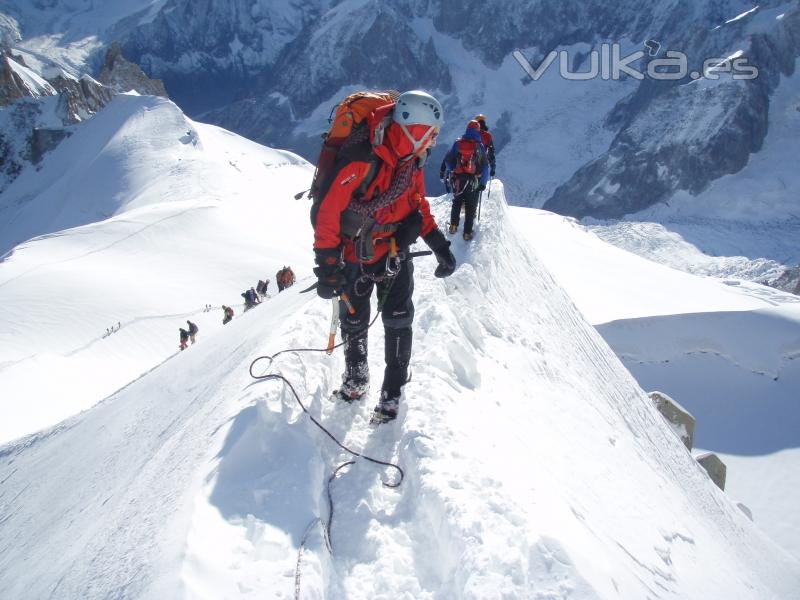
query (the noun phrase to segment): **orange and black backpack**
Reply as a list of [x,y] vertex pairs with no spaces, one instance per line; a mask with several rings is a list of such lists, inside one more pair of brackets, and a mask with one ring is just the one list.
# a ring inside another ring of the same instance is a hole
[[323,136],[323,142],[309,196],[313,200],[310,214],[312,226],[316,226],[316,219],[319,207],[339,171],[348,164],[354,161],[377,161],[357,191],[363,195],[379,169],[379,161],[372,151],[373,147],[383,142],[383,133],[399,93],[392,90],[385,92],[357,92],[348,96],[332,110],[331,127]]

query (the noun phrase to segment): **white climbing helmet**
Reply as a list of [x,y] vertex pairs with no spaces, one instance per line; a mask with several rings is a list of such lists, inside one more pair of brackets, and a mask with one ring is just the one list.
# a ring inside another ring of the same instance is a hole
[[[393,113],[393,121],[397,123],[414,148],[414,155],[419,154],[423,149],[435,145],[435,141],[443,122],[443,109],[438,100],[428,93],[417,90],[412,90],[401,94],[398,98]],[[416,139],[410,132],[408,128],[415,125],[427,126],[428,130],[420,139]]]
[[397,100],[393,116],[393,120],[401,125],[426,125],[441,128],[444,121],[442,107],[438,100],[426,92],[413,90],[401,94]]

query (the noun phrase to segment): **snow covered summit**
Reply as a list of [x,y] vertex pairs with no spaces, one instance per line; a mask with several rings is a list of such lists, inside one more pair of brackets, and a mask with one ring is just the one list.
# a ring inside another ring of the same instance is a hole
[[[159,143],[135,143],[130,153],[114,154],[115,144],[100,145],[98,155],[125,176],[110,179],[115,217],[31,240],[0,264],[0,301],[17,315],[11,341],[28,345],[16,358],[2,358],[4,422],[30,401],[50,399],[38,408],[52,417],[61,390],[85,393],[83,407],[96,403],[101,386],[128,384],[89,411],[0,448],[0,587],[8,597],[72,598],[549,598],[789,598],[800,585],[800,565],[763,535],[707,477],[666,425],[618,359],[544,267],[507,211],[502,185],[496,181],[472,245],[454,241],[459,270],[448,280],[434,279],[432,259],[417,259],[416,318],[412,381],[405,387],[399,421],[373,430],[366,424],[372,403],[344,406],[327,400],[343,366],[340,355],[284,354],[270,366],[290,380],[313,415],[346,444],[375,458],[397,462],[407,473],[401,488],[382,488],[380,480],[394,474],[359,460],[330,484],[334,509],[329,552],[322,533],[329,520],[326,482],[335,467],[349,459],[300,410],[288,389],[278,381],[254,382],[247,372],[253,358],[288,348],[324,345],[330,305],[298,290],[310,280],[308,205],[291,198],[307,182],[311,169],[290,156],[258,147],[218,129],[185,121],[167,100],[122,98],[134,106],[123,127],[153,123]],[[222,327],[217,314],[202,317],[199,344],[173,356],[177,339],[163,340],[206,300],[218,306],[286,261],[293,261],[299,284]],[[41,331],[25,320],[43,292],[49,292],[35,316],[56,312],[49,331],[55,347],[42,354]],[[371,371],[376,378],[383,367],[380,325],[371,332]],[[104,339],[91,339],[86,332],[116,318],[122,314],[122,331]],[[173,139],[187,124],[195,128],[197,144]],[[444,223],[448,202],[440,198],[433,206]],[[54,152],[43,169],[58,168]],[[82,373],[66,384],[67,369]]]

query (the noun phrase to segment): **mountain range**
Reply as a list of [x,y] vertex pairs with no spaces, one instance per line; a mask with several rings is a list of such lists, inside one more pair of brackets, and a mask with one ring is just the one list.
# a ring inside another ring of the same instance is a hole
[[[743,0],[627,0],[623,2],[526,0],[500,1],[357,0],[331,1],[177,0],[100,4],[87,0],[77,3],[56,1],[9,4],[5,11],[21,39],[18,48],[71,70],[99,69],[110,42],[119,41],[123,54],[153,78],[163,80],[171,97],[190,114],[223,126],[259,142],[290,148],[313,161],[332,106],[347,92],[358,87],[425,88],[440,96],[446,108],[445,139],[459,135],[468,117],[480,111],[490,116],[503,175],[518,202],[578,217],[617,218],[666,202],[681,191],[696,197],[722,176],[739,172],[762,147],[769,128],[770,101],[782,76],[791,76],[800,52],[800,10],[796,4],[772,0],[755,6]],[[555,69],[540,81],[532,81],[512,56],[515,50],[536,66],[552,51],[565,51],[572,72],[588,71],[591,52],[616,43],[623,56],[646,49],[647,53],[632,65],[645,72],[648,61],[664,58],[669,50],[686,54],[687,72],[680,80],[633,79],[564,82]],[[742,81],[719,69],[711,77],[694,80],[689,73],[702,71],[703,62],[714,57],[744,60],[758,70],[758,78]]]

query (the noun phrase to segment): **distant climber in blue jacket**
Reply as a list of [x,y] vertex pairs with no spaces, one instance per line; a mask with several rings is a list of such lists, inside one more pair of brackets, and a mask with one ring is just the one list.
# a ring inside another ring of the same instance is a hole
[[470,120],[464,135],[456,141],[445,157],[440,168],[440,179],[445,180],[447,170],[453,197],[449,233],[453,234],[457,232],[459,224],[462,204],[465,208],[465,219],[463,235],[464,240],[471,241],[473,234],[473,225],[480,194],[486,187],[489,177],[489,163],[486,150],[481,141],[480,124],[474,120]]

